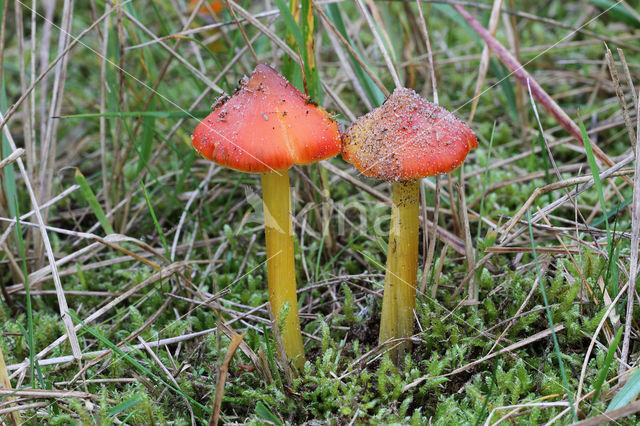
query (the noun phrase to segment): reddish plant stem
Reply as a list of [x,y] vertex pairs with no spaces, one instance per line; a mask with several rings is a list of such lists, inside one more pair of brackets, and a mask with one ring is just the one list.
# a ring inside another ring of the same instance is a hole
[[[498,41],[470,14],[461,5],[453,5],[456,9],[486,43],[489,48],[494,52],[520,82],[525,87],[530,86],[532,95],[559,123],[564,128],[575,138],[579,146],[583,146],[582,135],[580,129],[576,124],[556,102],[552,99],[529,73],[524,68],[512,54]],[[592,144],[595,156],[601,161],[609,167],[613,165],[613,161],[598,147]]]

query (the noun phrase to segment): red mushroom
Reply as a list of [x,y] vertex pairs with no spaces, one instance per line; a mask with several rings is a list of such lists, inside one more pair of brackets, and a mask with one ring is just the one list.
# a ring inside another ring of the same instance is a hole
[[[261,174],[265,220],[268,286],[271,306],[278,323],[282,324],[281,335],[287,356],[301,366],[304,361],[304,353],[299,323],[296,292],[293,237],[288,169],[295,164],[307,164],[335,156],[340,150],[341,143],[337,125],[325,110],[312,103],[283,77],[268,65],[258,65],[248,79],[244,79],[235,93],[229,98],[220,99],[213,107],[213,112],[198,125],[192,137],[194,147],[202,156],[223,166],[241,171]],[[283,312],[287,312],[286,317],[282,318]]]
[[[398,87],[383,105],[355,121],[343,136],[342,156],[366,176],[393,182],[393,201],[379,342],[383,343],[395,338],[407,338],[413,334],[417,270],[419,213],[418,207],[419,193],[419,178],[450,172],[461,164],[469,151],[477,147],[477,141],[472,131],[461,121],[445,109],[422,98],[412,90]],[[410,348],[410,342],[403,342],[390,354],[396,361]]]

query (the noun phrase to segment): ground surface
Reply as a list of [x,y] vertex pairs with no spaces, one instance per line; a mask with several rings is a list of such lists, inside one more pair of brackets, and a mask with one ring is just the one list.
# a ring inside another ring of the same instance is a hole
[[[0,100],[3,157],[21,158],[2,167],[0,261],[0,346],[13,394],[2,388],[0,415],[5,424],[71,423],[182,424],[207,423],[223,387],[219,416],[226,423],[432,424],[567,424],[623,407],[640,391],[633,375],[638,356],[637,300],[628,302],[629,275],[636,277],[640,223],[631,219],[640,206],[633,198],[637,100],[640,17],[636,2],[607,0],[545,1],[421,2],[424,20],[415,1],[315,1],[314,21],[308,19],[309,2],[301,1],[301,14],[292,17],[285,1],[230,2],[235,17],[216,0],[201,10],[203,2],[174,0],[121,2],[121,7],[99,1],[5,2],[1,5]],[[280,361],[267,309],[264,226],[258,176],[223,169],[199,158],[191,146],[190,134],[221,92],[233,93],[236,83],[259,62],[272,65],[329,111],[343,127],[381,103],[397,81],[433,101],[436,87],[439,103],[466,122],[472,115],[474,93],[478,102],[470,125],[480,141],[461,170],[424,181],[424,217],[438,229],[421,234],[415,335],[411,355],[395,367],[377,342],[390,210],[391,184],[367,179],[339,158],[291,170],[300,312],[308,361],[298,375]],[[512,54],[483,59],[483,35]],[[635,405],[610,412],[616,424],[634,424]],[[247,333],[229,365],[223,361],[234,333]],[[494,39],[469,22],[466,16],[496,30]],[[60,337],[75,326],[71,341]],[[495,2],[502,12],[489,19]],[[41,207],[41,219],[33,214],[35,202]],[[529,72],[529,86],[518,62]]]

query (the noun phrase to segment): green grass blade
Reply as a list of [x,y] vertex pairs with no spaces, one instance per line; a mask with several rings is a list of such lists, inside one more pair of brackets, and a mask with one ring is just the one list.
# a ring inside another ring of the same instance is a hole
[[[589,2],[604,10],[613,19],[624,22],[630,25],[640,28],[640,21],[622,5],[620,1],[604,0],[589,0]],[[637,11],[637,5],[636,8]]]
[[267,329],[265,325],[266,324],[262,324],[263,337],[265,342],[265,346],[270,369],[274,372],[274,380],[278,388],[282,388],[282,380],[279,369],[277,366],[275,359],[275,355],[271,345],[271,343]]
[[626,198],[621,202],[616,204],[616,206],[611,209],[603,216],[595,219],[591,222],[591,226],[596,227],[607,221],[619,213],[623,209],[630,205],[632,201],[632,196]]
[[[547,149],[545,145],[545,142],[542,136],[542,133],[540,133],[537,138],[537,145],[539,145],[541,150],[541,156],[543,160],[543,164],[545,175],[545,182],[547,185],[551,184],[550,165],[550,160],[548,156]],[[553,197],[550,191],[547,195],[548,200],[549,204],[553,202]],[[542,132],[542,128],[540,131]]]
[[19,210],[17,200],[14,196],[12,204],[14,208],[16,221],[16,232],[19,249],[22,262],[22,269],[25,281],[24,283],[26,303],[27,323],[27,331],[26,338],[29,348],[30,378],[30,386],[35,389],[35,353],[34,333],[33,320],[33,311],[32,307],[29,282],[25,248],[22,233],[19,216]]
[[532,226],[530,208],[527,211],[527,218],[533,258],[536,266],[536,270],[538,278],[538,284],[542,294],[549,325],[552,332],[552,338],[554,346],[554,350],[557,358],[563,383],[569,402],[574,422],[577,422],[578,420],[571,393],[568,384],[557,336],[554,330],[554,324],[550,309],[541,271],[536,252]]
[[606,378],[612,361],[624,329],[623,327],[620,327],[614,339],[610,345],[609,345],[607,354],[604,363],[596,381],[594,385],[594,394],[592,398],[592,404],[596,401],[600,393],[603,384]]
[[160,226],[156,216],[155,211],[151,203],[145,184],[141,182],[141,185],[145,198],[148,207],[153,221],[157,231],[160,236],[167,258],[170,258],[170,252],[166,240],[163,230]]
[[489,176],[489,168],[495,131],[496,123],[494,120],[490,138],[488,151],[487,155],[485,171],[483,175],[482,186],[482,196],[480,201],[478,227],[477,231],[476,240],[479,241],[481,236],[482,222],[483,208],[484,210],[485,193]]
[[64,115],[59,116],[60,119],[75,119],[98,118],[102,117],[109,118],[151,117],[158,118],[174,118],[178,119],[185,118],[205,118],[212,110],[173,111],[159,111],[140,111],[118,112],[92,113],[84,113]]
[[[585,126],[580,118],[580,128],[582,133],[583,141],[588,161],[594,181],[594,185],[596,189],[603,213],[605,216],[607,211],[605,203],[602,185],[599,175],[600,172],[597,166],[590,141]],[[612,244],[610,229],[608,221],[605,221],[608,245]]]
[[107,416],[111,417],[115,416],[127,410],[142,401],[142,398],[139,396],[135,396],[119,404],[112,407],[107,411]]
[[259,400],[254,411],[257,416],[263,419],[276,425],[282,425],[282,423],[278,417],[272,412],[266,404]]
[[116,345],[95,329],[86,324],[78,318],[76,314],[70,311],[68,313],[74,321],[82,325],[85,330],[122,358],[129,364],[148,377],[155,380],[175,392],[179,395],[186,399],[192,404],[209,414],[212,414],[209,408],[201,404],[189,396],[169,382],[164,380],[149,369],[141,364],[134,358]]
[[606,411],[607,412],[620,408],[624,406],[633,400],[640,392],[640,370],[636,370],[628,381],[622,388],[614,397],[611,401]]
[[[385,97],[381,90],[376,85],[368,74],[364,70],[358,62],[350,54],[351,64],[357,79],[371,102],[375,107],[379,106],[384,102]],[[340,9],[338,4],[328,4],[326,7],[326,13],[332,23],[333,23],[340,33],[348,42],[356,53],[357,53],[366,65],[367,62],[364,57],[360,54],[356,45],[347,33]]]
[[[299,53],[303,61],[306,62],[306,58],[304,40],[301,28],[300,28],[287,4],[284,0],[275,0],[276,5],[280,11],[280,15],[285,25],[288,34],[294,40],[289,42],[291,48],[297,53]],[[300,69],[294,61],[290,61],[283,69],[284,76],[297,88],[302,91],[304,91]]]
[[[12,200],[17,199],[17,194],[14,164],[9,164],[3,168],[4,178],[3,184],[4,186],[5,196],[7,200]],[[7,111],[7,101],[4,80],[4,76],[0,81],[0,107],[3,111]],[[9,156],[12,152],[9,142],[3,131],[2,133],[1,139],[2,141],[2,158]],[[17,217],[15,207],[13,203],[9,203],[9,212],[12,216]]]
[[319,243],[317,255],[316,257],[315,268],[314,276],[316,280],[319,280],[320,268],[320,263],[323,250],[322,250],[324,246],[326,237],[329,231],[329,227],[330,223],[326,221],[323,231],[320,243]]
[[450,19],[454,22],[456,27],[463,29],[472,36],[475,41],[480,45],[485,45],[481,38],[477,36],[477,34],[465,19],[456,11],[452,5],[448,4],[443,4],[433,3],[431,6],[433,10],[438,12]]
[[153,144],[155,131],[155,117],[152,116],[143,118],[142,128],[143,126],[143,132],[141,141],[141,145],[138,150],[139,152],[137,170],[137,174],[139,175],[145,167],[146,167],[151,155],[151,149]]
[[307,82],[307,90],[310,97],[317,102],[322,102],[322,88],[315,60],[315,36],[314,32],[315,26],[315,18],[312,5],[310,0],[301,0],[301,23],[305,54],[304,58]]
[[509,76],[510,74],[507,68],[500,62],[492,58],[489,63],[490,69],[492,73],[496,78],[507,102],[507,110],[511,119],[515,123],[519,122],[518,117],[515,92],[513,85]]
[[80,186],[80,192],[98,220],[106,234],[111,234],[115,233],[105,213],[84,176],[79,169],[76,169],[75,176],[76,183]]

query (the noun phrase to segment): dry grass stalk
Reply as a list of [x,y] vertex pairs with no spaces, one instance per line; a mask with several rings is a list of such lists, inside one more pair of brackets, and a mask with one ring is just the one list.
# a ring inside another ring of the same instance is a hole
[[[201,337],[216,331],[218,327],[195,332],[150,342],[146,343],[151,348],[175,344]],[[57,365],[69,363],[75,361],[71,355],[51,358],[41,359],[37,362],[41,366]],[[8,365],[6,370],[15,372],[9,377],[14,378],[18,373],[25,371],[29,364],[26,362]],[[100,351],[83,352],[83,359],[87,360],[94,359],[108,353],[112,350],[98,350]],[[136,350],[144,349],[143,345],[137,344],[138,345],[125,346],[120,349],[124,352],[128,352]],[[67,384],[72,383],[69,380]]]
[[[35,193],[29,179],[27,171],[20,157],[17,160],[18,167],[22,176],[29,195],[30,200],[35,212],[36,219],[40,227],[40,233],[48,260],[51,266],[52,276],[56,291],[60,314],[68,334],[70,344],[74,358],[80,360],[81,356],[81,352],[75,330],[71,319],[68,314],[68,308],[62,285],[55,263],[55,258],[47,232],[43,220]],[[2,128],[12,150],[16,151],[17,147],[7,126]],[[0,112],[0,120],[5,120]]]
[[431,298],[435,300],[436,298],[441,274],[449,245],[446,241],[441,250],[438,263],[436,269],[434,273],[434,277],[431,290]]
[[1,169],[14,162],[24,155],[25,151],[24,149],[20,148],[18,148],[9,155],[0,161],[0,169]]
[[616,422],[616,420],[628,417],[640,411],[640,401],[633,401],[622,407],[584,420],[575,424],[575,426],[595,426],[603,424],[608,424],[612,422]]
[[[424,212],[423,215],[423,231],[425,246],[427,253],[423,267],[423,274],[418,289],[419,293],[425,294],[437,241],[437,226],[439,219],[440,193],[441,191],[440,176],[435,176],[435,186],[433,224],[430,241],[426,225],[428,221],[426,215],[426,203],[424,189],[424,185],[428,180],[422,179],[420,185],[422,203]],[[420,1],[416,0],[416,5],[419,12],[420,22],[427,54],[427,55],[434,104],[439,104],[436,75],[429,33]],[[431,295],[434,299],[437,291],[437,281],[435,281],[432,288]],[[446,244],[444,250],[446,253]]]
[[[488,68],[491,53],[487,44],[484,44],[481,56],[473,99],[467,123],[470,124],[473,120],[480,96]],[[497,30],[500,16],[500,11],[502,7],[502,0],[494,0],[489,21],[489,31],[494,37]]]
[[[542,88],[537,82],[524,68],[510,52],[506,49],[472,16],[460,5],[453,5],[456,9],[486,43],[498,56],[516,78],[524,85],[529,85],[533,96],[541,103],[546,110],[554,116],[561,126],[565,128],[573,137],[577,145],[582,147],[582,137],[580,129],[575,123],[557,103]],[[613,166],[613,162],[597,145],[593,145],[593,153],[599,160],[609,166]]]
[[320,5],[316,2],[313,3],[316,11],[323,20],[326,25],[349,52],[367,74],[374,82],[378,88],[382,91],[385,96],[389,96],[390,92],[373,72],[367,64],[365,64],[357,53],[353,49],[348,41],[343,36],[326,14]]
[[217,384],[216,395],[214,403],[213,413],[209,425],[215,426],[218,425],[223,394],[230,363],[237,349],[243,340],[245,333],[239,335],[235,333],[230,343],[226,353],[220,370]]
[[[424,263],[423,270],[423,274],[419,286],[419,290],[421,294],[425,293],[427,284],[429,279],[429,274],[431,269],[431,265],[434,257],[438,234],[437,233],[439,216],[441,185],[441,179],[439,175],[435,177],[436,186],[434,196],[434,208],[432,224],[434,224],[431,229],[431,238],[429,242],[427,256]],[[435,299],[435,293],[437,289],[437,281],[434,281],[431,294]],[[424,234],[428,234],[428,228],[423,227]],[[423,225],[427,223],[427,219],[424,219]]]
[[27,89],[9,108],[2,118],[0,116],[0,130],[4,129],[5,126],[25,100],[30,96],[32,92],[48,75],[58,63],[61,60],[75,47],[77,43],[81,43],[82,38],[97,26],[104,19],[111,14],[115,7],[113,7],[104,14],[84,30],[70,42],[68,46],[51,62],[46,67]]
[[[589,175],[585,175],[567,179],[537,188],[518,211],[500,230],[502,234],[501,241],[504,243],[515,224],[520,220],[527,210],[539,196],[560,189],[580,184],[585,184],[575,190],[574,197],[594,185],[593,176]],[[600,174],[600,179],[603,180],[611,177],[624,176],[631,174],[633,170],[625,169],[620,170],[622,166],[628,164],[633,158],[628,156],[627,159],[608,169]],[[544,208],[543,212],[548,213],[559,206],[563,204],[569,199],[566,195]],[[532,223],[536,223],[539,219],[536,215],[532,219]]]
[[626,58],[622,49],[618,48],[617,51],[620,58],[621,63],[629,89],[632,95],[633,103],[634,110],[637,115],[638,112],[638,97],[633,81],[629,67],[627,63]]
[[388,70],[397,89],[403,87],[390,55],[384,43],[381,38],[379,33],[373,20],[369,13],[369,8],[374,9],[375,7],[373,3],[369,0],[368,3],[368,9],[362,0],[355,0],[370,29],[386,64]]
[[[31,178],[35,178],[34,171],[35,163],[35,142],[33,138],[34,134],[33,130],[32,113],[32,106],[30,102],[25,102],[22,117],[24,140],[24,144],[26,152],[26,164],[28,173]],[[24,26],[21,2],[14,3],[15,15],[15,19],[17,30],[16,38],[18,45],[18,52],[20,71],[20,88],[21,92],[26,92],[27,82],[24,47],[25,42],[24,37]]]
[[[462,224],[462,228],[465,244],[465,257],[467,265],[467,271],[470,272],[475,270],[475,249],[471,235],[468,213],[466,203],[466,198],[464,182],[464,168],[461,166],[460,173],[460,185],[457,187],[458,191],[458,197],[460,205],[460,220]],[[479,289],[476,282],[475,275],[472,275],[468,282],[468,288],[467,303],[474,305],[478,303]]]
[[[267,385],[272,383],[272,375],[269,366],[269,364],[264,357],[264,353],[260,354],[263,348],[259,348],[258,355],[243,341],[239,344],[239,349],[250,359],[260,374]],[[237,333],[230,327],[231,321],[227,321],[229,322],[218,324],[223,333],[231,340]]]
[[[111,199],[110,181],[107,166],[107,124],[105,115],[99,118],[100,157],[100,161],[102,172],[102,185],[105,196],[104,201],[106,210],[111,211],[112,204]],[[102,41],[100,55],[100,93],[99,108],[100,114],[106,113],[106,97],[107,83],[106,79],[107,57],[109,38],[110,17],[108,14],[104,21],[101,35]],[[105,3],[105,10],[108,10],[109,5]]]
[[[155,273],[143,281],[109,302],[83,320],[84,323],[88,324],[110,310],[110,309],[124,300],[128,299],[131,295],[138,292],[149,285],[158,281],[169,277],[181,269],[187,266],[184,262],[179,262],[167,266],[161,270]],[[40,360],[51,352],[55,348],[67,339],[67,335],[64,334],[38,353],[35,357],[36,360]],[[83,326],[79,324],[73,329],[74,333]],[[28,361],[25,363],[18,364],[27,368],[29,365]]]
[[634,131],[624,95],[621,88],[617,69],[611,50],[605,44],[606,50],[606,54],[605,54],[611,78],[621,110],[632,147],[634,147],[636,142],[635,132]]
[[[553,330],[549,329],[544,330],[518,342],[503,348],[499,351],[490,354],[484,357],[463,366],[451,372],[442,375],[442,377],[449,377],[468,370],[481,363],[491,359],[499,355],[510,352],[530,344],[547,337],[554,333],[561,331],[565,328],[563,324],[556,324]],[[434,377],[424,376],[417,379],[403,388],[403,393],[415,387],[424,382],[424,381]]]
[[[220,94],[224,94],[224,90],[207,77],[203,72],[199,70],[182,56],[175,52],[175,50],[165,43],[146,26],[143,24],[126,10],[122,10],[122,13],[124,17],[152,39],[159,40],[157,44],[184,66],[186,70],[190,71],[200,81],[214,91]],[[124,67],[120,66],[119,71],[135,79],[133,75],[128,74],[124,69]],[[121,10],[119,6],[117,10]],[[232,6],[235,3],[231,2]]]
[[[12,389],[7,370],[2,350],[0,347],[0,380],[2,387],[6,390],[12,390]],[[15,425],[17,426],[22,425],[19,411],[12,411],[11,416]],[[8,401],[13,401],[14,397],[7,397]],[[14,407],[14,404],[9,404],[9,407]]]
[[[638,272],[638,244],[640,244],[640,160],[640,142],[636,141],[635,148],[635,156],[636,162],[635,166],[632,207],[631,245],[628,288],[625,324],[620,360],[621,360],[619,371],[621,374],[627,369],[625,365],[627,362],[629,351],[633,314],[633,310],[636,294],[635,287],[636,279]],[[636,134],[640,137],[640,113],[637,116],[637,130]],[[640,104],[637,109],[640,110]]]
[[[159,368],[177,389],[180,389],[180,386],[176,380],[174,376],[162,362],[156,354],[151,348],[148,344],[141,336],[137,336],[137,338],[140,343],[151,357],[155,363]],[[182,396],[182,397],[185,402],[190,413],[192,426],[196,425],[194,414],[191,405],[186,397]]]
[[[50,198],[55,166],[55,155],[50,154],[56,152],[57,142],[57,133],[59,122],[57,118],[60,114],[65,89],[68,55],[64,54],[70,45],[72,19],[73,21],[73,8],[72,1],[65,0],[62,7],[62,21],[59,29],[58,50],[61,60],[57,62],[54,71],[53,85],[50,99],[48,99],[49,107],[44,135],[41,135],[40,151],[39,178],[35,185],[39,183],[38,200],[45,200]],[[37,256],[41,256],[40,245],[41,243],[47,251],[47,242],[36,240],[35,249]],[[42,212],[43,220],[48,223],[49,209],[45,208]],[[39,261],[35,265],[40,266]]]

